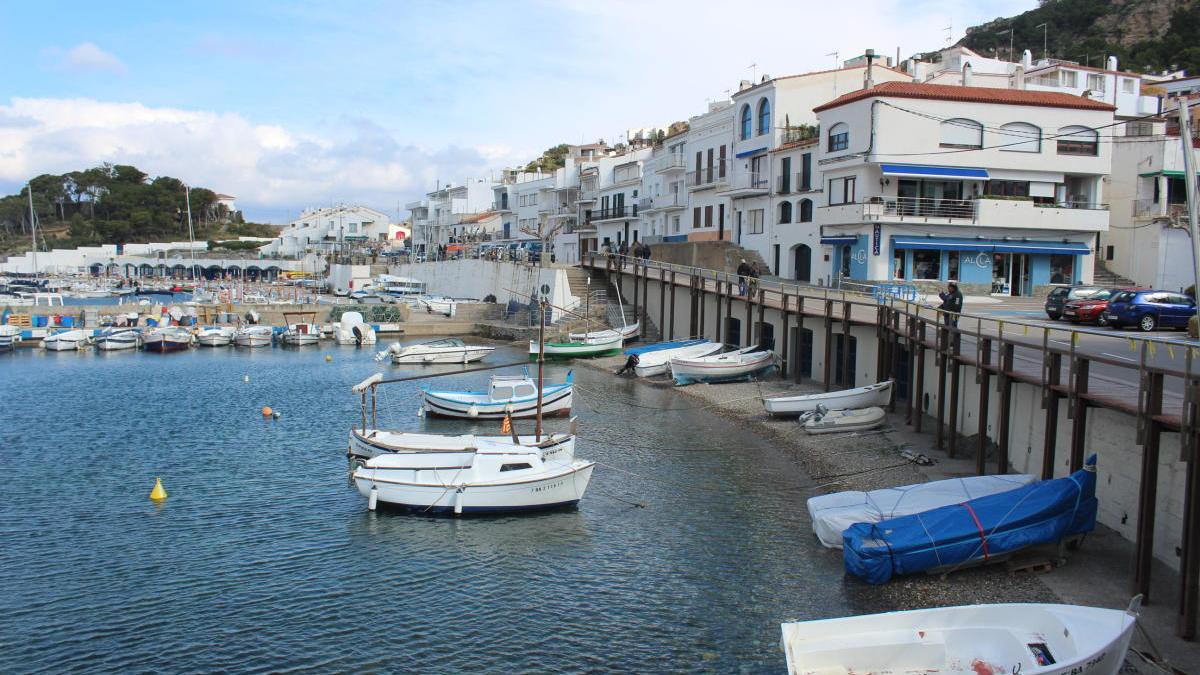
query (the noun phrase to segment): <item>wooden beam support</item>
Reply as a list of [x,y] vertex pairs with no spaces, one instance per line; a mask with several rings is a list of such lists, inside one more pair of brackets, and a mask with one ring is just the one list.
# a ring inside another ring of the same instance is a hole
[[980,388],[979,393],[979,410],[976,465],[977,475],[986,475],[986,453],[988,446],[988,436],[989,404],[991,372],[986,368],[991,365],[992,339],[984,337],[979,339],[978,356],[977,382]]
[[949,415],[948,424],[948,439],[947,450],[949,458],[955,458],[957,449],[959,404],[961,365],[958,358],[961,345],[961,335],[955,327],[949,337],[951,343],[948,350],[948,357],[950,372]]
[[1011,402],[1012,378],[1010,374],[1013,370],[1014,360],[1014,345],[1001,341],[999,345],[1000,357],[1000,372],[998,376],[1000,403],[997,442],[997,474],[1003,475],[1008,473],[1011,418]]
[[1062,353],[1050,353],[1044,374],[1045,382],[1043,386],[1045,397],[1045,414],[1042,471],[1041,476],[1043,480],[1048,480],[1054,477],[1054,469],[1057,440],[1060,395],[1053,387],[1061,383]]
[[779,352],[781,357],[780,362],[780,378],[787,378],[790,357],[789,346],[789,297],[786,293],[781,291],[781,326],[782,334],[781,338],[782,342]]
[[833,371],[832,366],[833,328],[833,303],[830,299],[825,301],[825,333],[824,356],[824,391],[831,391],[832,387],[832,375]]
[[670,276],[670,311],[668,329],[668,340],[674,340],[674,335],[676,294],[676,272],[672,269]]
[[1154,531],[1157,508],[1157,487],[1162,425],[1153,418],[1162,413],[1162,403],[1164,376],[1160,373],[1145,372],[1142,382],[1139,405],[1139,442],[1142,446],[1142,457],[1135,542],[1135,561],[1133,577],[1133,592],[1142,594],[1145,602],[1151,601],[1151,570],[1153,562]]
[[1083,358],[1077,358],[1074,370],[1074,381],[1071,388],[1072,401],[1071,406],[1072,430],[1069,464],[1069,471],[1072,473],[1081,469],[1083,465],[1086,440],[1087,416],[1089,407],[1084,395],[1088,392],[1090,365],[1090,360]]

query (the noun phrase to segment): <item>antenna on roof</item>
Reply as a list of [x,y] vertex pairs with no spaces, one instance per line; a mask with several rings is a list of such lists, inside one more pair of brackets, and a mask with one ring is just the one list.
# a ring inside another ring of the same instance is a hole
[[834,68],[837,69],[839,61],[839,51],[835,51],[824,55],[827,56],[832,56],[834,61]]
[[752,70],[751,82],[753,82],[756,78],[758,63],[752,63],[747,67]]
[[946,30],[946,43],[948,47],[952,42],[952,32],[953,34],[952,20],[950,24],[942,30]]
[[1039,27],[1043,29],[1043,58],[1048,59],[1048,23],[1042,23],[1035,27],[1035,29]]

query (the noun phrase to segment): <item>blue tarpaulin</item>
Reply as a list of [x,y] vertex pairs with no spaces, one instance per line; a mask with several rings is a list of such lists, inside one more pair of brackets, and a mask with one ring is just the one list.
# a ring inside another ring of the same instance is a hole
[[1084,468],[1067,477],[1034,483],[1025,487],[919,513],[870,524],[858,523],[846,529],[843,536],[845,570],[871,584],[883,584],[896,575],[983,560],[1038,544],[1053,543],[1067,537],[1093,531],[1098,507],[1095,495],[1095,454]]

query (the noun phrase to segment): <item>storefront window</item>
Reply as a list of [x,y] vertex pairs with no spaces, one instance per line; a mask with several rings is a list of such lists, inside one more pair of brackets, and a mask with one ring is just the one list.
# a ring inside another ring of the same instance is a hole
[[894,252],[893,265],[893,279],[905,279],[905,254],[904,250],[898,250]]
[[940,251],[929,251],[919,250],[913,252],[913,279],[936,280],[939,278],[940,256]]
[[960,281],[959,272],[960,259],[958,251],[950,251],[947,255],[948,262],[947,267],[947,280],[954,281]]
[[1071,255],[1050,255],[1050,283],[1055,284],[1069,284],[1073,282],[1074,276],[1074,262],[1075,256]]
[[993,271],[992,294],[1009,294],[1011,289],[1010,281],[1010,258],[1009,254],[1003,253],[995,253],[993,256]]

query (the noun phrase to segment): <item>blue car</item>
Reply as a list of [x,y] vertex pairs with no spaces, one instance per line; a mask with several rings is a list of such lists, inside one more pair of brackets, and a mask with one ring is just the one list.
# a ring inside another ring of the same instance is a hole
[[1147,290],[1143,291],[1122,291],[1109,298],[1106,317],[1110,326],[1118,329],[1127,326],[1135,326],[1146,333],[1161,328],[1186,328],[1189,320],[1197,312],[1194,300],[1183,293],[1158,290]]

